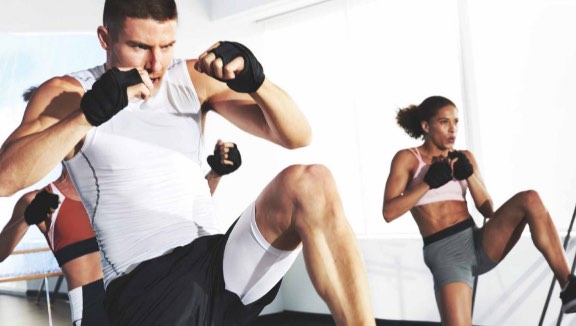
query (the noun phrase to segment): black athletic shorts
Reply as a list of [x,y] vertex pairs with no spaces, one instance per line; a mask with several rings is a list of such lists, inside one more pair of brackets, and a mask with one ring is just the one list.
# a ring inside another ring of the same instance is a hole
[[224,249],[229,235],[234,225],[232,225],[226,234],[211,235],[198,238],[186,246],[176,248],[168,254],[141,263],[131,272],[112,281],[106,290],[105,305],[111,325],[133,326],[152,325],[168,326],[173,325],[246,325],[255,319],[266,305],[273,301],[280,287],[280,280],[265,296],[245,306],[236,294],[225,289],[223,273],[223,263]]

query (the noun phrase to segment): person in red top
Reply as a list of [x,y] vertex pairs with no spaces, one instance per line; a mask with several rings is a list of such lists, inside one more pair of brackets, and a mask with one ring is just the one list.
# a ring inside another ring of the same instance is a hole
[[108,325],[103,307],[104,289],[98,244],[87,214],[69,177],[67,171],[63,166],[61,177],[41,190],[34,190],[23,195],[16,203],[11,219],[0,234],[0,262],[5,260],[12,252],[27,231],[30,225],[36,225],[44,235],[60,266],[68,284],[73,325]]

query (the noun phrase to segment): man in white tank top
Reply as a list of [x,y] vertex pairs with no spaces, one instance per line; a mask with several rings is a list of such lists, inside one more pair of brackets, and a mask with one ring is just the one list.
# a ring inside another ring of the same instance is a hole
[[[104,24],[98,28],[98,38],[108,57],[104,65],[49,80],[39,87],[30,101],[21,125],[7,139],[0,151],[0,196],[8,196],[38,181],[59,162],[64,160],[91,219],[100,245],[106,286],[106,306],[111,323],[125,325],[209,325],[249,324],[274,297],[282,277],[302,249],[312,282],[339,325],[375,325],[365,273],[356,240],[348,223],[333,179],[327,168],[317,165],[288,167],[275,177],[225,234],[220,234],[215,221],[209,186],[203,175],[203,121],[207,111],[214,111],[245,131],[289,149],[305,146],[310,142],[311,132],[308,122],[289,95],[265,77],[262,66],[248,48],[236,42],[218,42],[195,60],[178,60],[173,58],[177,19],[176,4],[171,0],[107,0],[104,9]],[[221,161],[218,170],[226,172]]]

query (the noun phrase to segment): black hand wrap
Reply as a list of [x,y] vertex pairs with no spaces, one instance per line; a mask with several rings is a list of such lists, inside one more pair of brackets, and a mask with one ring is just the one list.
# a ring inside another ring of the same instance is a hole
[[54,194],[44,189],[37,193],[35,197],[25,209],[24,218],[28,225],[38,224],[44,221],[52,211],[59,207],[59,199],[58,195]]
[[431,164],[428,171],[424,177],[424,182],[429,185],[431,189],[439,188],[447,183],[452,180],[452,173],[451,168],[448,162],[444,161],[440,161]]
[[92,89],[86,92],[82,98],[81,103],[81,107],[89,123],[94,126],[98,126],[107,121],[128,105],[128,101],[127,88],[143,82],[139,72],[136,68],[126,71],[121,71],[115,67],[106,72],[93,84]]
[[453,166],[454,172],[453,170],[454,177],[458,180],[464,180],[470,177],[474,172],[473,166],[467,157],[463,152],[459,151],[453,151],[449,153],[448,157],[451,159],[459,158],[454,164]]
[[250,50],[242,44],[235,42],[221,41],[219,46],[209,51],[213,53],[217,58],[221,58],[224,66],[236,58],[241,56],[244,60],[244,67],[242,71],[236,75],[234,79],[230,80],[222,80],[234,91],[242,93],[251,93],[257,91],[264,81],[265,77],[262,65],[259,62]]
[[240,153],[235,143],[234,146],[229,148],[227,160],[234,162],[232,165],[224,164],[221,163],[220,152],[218,146],[215,147],[213,155],[208,156],[207,161],[212,170],[216,173],[221,176],[231,173],[238,169],[241,165],[242,162]]

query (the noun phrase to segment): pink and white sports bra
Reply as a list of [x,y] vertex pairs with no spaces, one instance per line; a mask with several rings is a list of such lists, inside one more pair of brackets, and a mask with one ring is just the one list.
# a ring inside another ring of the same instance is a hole
[[[466,180],[460,180],[453,179],[453,180],[438,188],[428,190],[422,198],[417,202],[415,206],[419,206],[436,202],[453,200],[460,201],[465,201],[466,192],[468,185]],[[430,165],[427,165],[423,160],[417,148],[408,149],[418,158],[419,164],[410,183],[407,185],[406,190],[410,190],[423,181]]]

